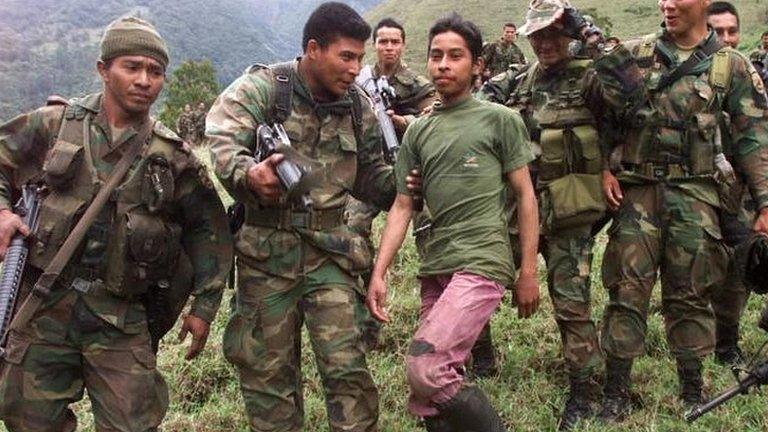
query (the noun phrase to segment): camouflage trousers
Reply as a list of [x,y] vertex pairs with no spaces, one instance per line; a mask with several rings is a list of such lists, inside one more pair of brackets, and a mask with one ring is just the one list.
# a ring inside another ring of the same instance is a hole
[[164,380],[156,368],[156,358],[150,347],[150,339],[147,329],[137,334],[127,334],[94,315],[75,292],[71,291],[52,307],[43,310],[30,322],[29,331],[9,334],[6,357],[0,373],[0,415],[10,432],[70,432],[76,430],[77,420],[67,405],[81,399],[86,388],[91,401],[96,431],[144,432],[155,430],[162,420],[168,407],[168,390]]
[[631,359],[643,354],[649,304],[652,290],[660,270],[662,290],[662,307],[667,337],[671,352],[677,359],[684,360],[704,357],[712,352],[714,344],[714,321],[710,301],[711,290],[722,282],[725,275],[728,256],[722,240],[717,209],[674,186],[661,183],[654,185],[632,185],[625,188],[623,203],[609,231],[610,240],[606,249],[603,267],[603,281],[611,296],[603,319],[602,346],[607,355],[618,358]]
[[572,378],[585,379],[593,375],[601,362],[601,356],[595,324],[591,318],[590,303],[590,278],[594,241],[591,225],[554,231],[544,236],[541,247],[547,265],[548,287],[554,310],[555,317],[561,336],[564,355]]
[[306,325],[325,392],[329,423],[332,431],[368,432],[377,430],[378,408],[378,393],[367,366],[360,328],[361,314],[364,308],[357,279],[329,260],[293,280],[269,274],[249,265],[242,258],[238,262],[238,287],[233,312],[224,334],[224,355],[238,369],[241,389],[250,426],[253,431],[303,431],[303,406],[301,360],[301,326]]

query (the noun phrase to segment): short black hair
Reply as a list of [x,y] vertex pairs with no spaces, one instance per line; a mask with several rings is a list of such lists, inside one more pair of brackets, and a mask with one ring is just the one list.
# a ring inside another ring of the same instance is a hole
[[766,31],[764,31],[761,36],[761,38],[766,36],[767,34],[768,36],[768,30]]
[[512,27],[516,29],[517,29],[517,28],[516,24],[511,22],[508,22],[504,24],[504,27]]
[[398,22],[393,19],[388,17],[381,20],[374,28],[372,38],[375,43],[377,36],[378,30],[384,27],[395,28],[399,29],[401,33],[401,37],[404,43],[405,41],[405,31],[403,26]]
[[435,36],[451,31],[460,35],[465,41],[472,55],[473,62],[481,56],[483,44],[482,34],[478,27],[473,22],[466,20],[461,16],[455,12],[435,22],[429,31],[428,46],[428,53],[431,47],[431,43]]
[[346,37],[357,40],[364,41],[368,40],[371,34],[371,28],[359,14],[348,5],[338,2],[327,2],[322,4],[313,11],[306,23],[303,30],[302,49],[306,50],[309,40],[316,40],[323,49],[341,37]]
[[737,20],[737,25],[741,26],[740,25],[740,18],[736,8],[733,4],[727,1],[715,1],[710,4],[707,11],[708,15],[717,15],[727,13],[729,13],[735,16]]

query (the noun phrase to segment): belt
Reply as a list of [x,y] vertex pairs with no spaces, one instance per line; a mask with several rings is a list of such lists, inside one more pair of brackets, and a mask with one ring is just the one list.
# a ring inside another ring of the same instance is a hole
[[249,206],[246,211],[245,223],[249,225],[263,227],[282,229],[295,228],[301,228],[316,231],[321,231],[330,230],[342,226],[345,222],[344,211],[344,207],[338,207],[329,209],[315,210],[294,210],[287,208],[253,208]]
[[640,164],[624,163],[622,164],[626,170],[642,176],[658,179],[673,178],[682,178],[690,176],[686,167],[680,164],[670,164],[649,162]]

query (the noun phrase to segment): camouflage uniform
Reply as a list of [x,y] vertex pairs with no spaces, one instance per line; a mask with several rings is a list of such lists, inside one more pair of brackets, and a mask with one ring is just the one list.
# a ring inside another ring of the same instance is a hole
[[194,138],[191,140],[194,145],[198,145],[203,142],[205,135],[206,123],[206,119],[207,111],[204,109],[200,109],[198,108],[191,113],[190,120],[191,124],[189,130],[190,136]]
[[191,144],[196,145],[197,143],[195,133],[194,112],[182,112],[179,117],[177,121],[177,132],[179,136],[187,142]]
[[[75,431],[76,418],[67,405],[82,398],[84,388],[88,390],[97,430],[124,431],[154,431],[163,418],[169,402],[166,385],[156,368],[156,358],[150,346],[146,311],[142,299],[145,292],[173,277],[180,259],[189,259],[194,268],[195,298],[190,313],[211,323],[215,316],[231,261],[232,245],[223,208],[203,167],[176,135],[159,123],[154,123],[148,146],[101,212],[46,300],[25,328],[10,332],[6,356],[0,376],[0,414],[10,431]],[[25,295],[66,238],[81,213],[96,193],[94,185],[103,184],[124,150],[143,134],[132,128],[114,138],[105,114],[101,109],[102,94],[95,94],[72,101],[71,106],[48,106],[19,116],[0,127],[0,208],[7,208],[19,185],[43,179],[51,191],[43,199],[39,225],[30,252],[21,295]],[[150,172],[162,183],[164,193],[152,188]],[[129,237],[142,243],[141,251],[126,245]],[[143,268],[145,277],[136,274],[135,268]]]
[[[665,31],[627,44],[642,69],[649,100],[637,113],[634,122],[629,124],[621,150],[623,201],[611,229],[603,267],[603,281],[611,296],[605,312],[602,342],[607,355],[616,359],[631,359],[643,354],[649,298],[658,273],[661,269],[662,306],[670,349],[679,363],[695,362],[712,351],[714,339],[713,315],[709,303],[710,290],[723,279],[726,271],[727,255],[721,242],[720,211],[722,206],[715,180],[716,131],[721,113],[729,114],[732,126],[732,148],[723,149],[735,162],[735,168],[744,175],[759,208],[768,206],[768,185],[766,181],[768,145],[765,117],[766,104],[759,77],[747,59],[732,49],[722,48],[710,58],[698,64],[692,72],[674,82],[659,92],[655,91],[662,75],[679,63],[674,43]],[[711,31],[700,47],[717,36]]]
[[207,118],[207,134],[218,177],[233,196],[246,204],[245,224],[236,235],[235,245],[238,259],[238,288],[233,314],[224,333],[224,354],[239,370],[241,387],[251,428],[255,430],[301,431],[303,423],[300,352],[302,323],[308,329],[325,390],[330,425],[333,431],[375,431],[378,415],[378,393],[367,368],[359,324],[363,308],[363,291],[358,275],[369,266],[370,253],[365,240],[343,224],[343,209],[350,195],[384,209],[390,206],[395,194],[392,170],[382,159],[381,134],[368,101],[362,97],[361,137],[357,140],[351,112],[352,100],[349,95],[335,102],[321,104],[314,101],[294,62],[291,66],[292,100],[291,112],[284,124],[295,151],[317,165],[307,189],[313,201],[313,209],[307,213],[284,199],[278,206],[262,206],[246,185],[247,170],[256,163],[252,157],[257,126],[273,118],[275,79],[271,68],[254,68],[237,80],[218,97]]
[[506,71],[511,65],[516,64],[520,65],[528,63],[525,56],[517,45],[513,42],[508,43],[502,39],[484,45],[482,56],[485,61],[486,68],[490,76],[495,76]]

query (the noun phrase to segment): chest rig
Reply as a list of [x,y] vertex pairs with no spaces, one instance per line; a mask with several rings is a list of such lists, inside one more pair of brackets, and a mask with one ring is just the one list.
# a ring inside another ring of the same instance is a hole
[[520,109],[534,143],[540,146],[541,156],[539,163],[539,179],[543,182],[554,180],[569,174],[600,174],[601,166],[599,136],[596,126],[596,121],[585,98],[584,77],[592,60],[577,59],[569,62],[565,69],[550,79],[542,78],[543,72],[538,62],[532,65],[513,94],[509,104]]
[[[180,249],[181,227],[171,221],[172,203],[174,192],[174,176],[171,164],[176,150],[170,142],[160,138],[151,130],[145,129],[132,139],[141,139],[145,156],[135,162],[89,229],[84,239],[70,260],[58,284],[75,289],[84,293],[93,290],[105,291],[117,296],[129,298],[145,293],[151,286],[167,284],[175,270]],[[91,125],[94,112],[75,103],[65,108],[61,126],[43,164],[43,181],[50,191],[41,204],[40,222],[35,242],[30,249],[29,264],[39,270],[45,269],[104,183],[94,160]]]

